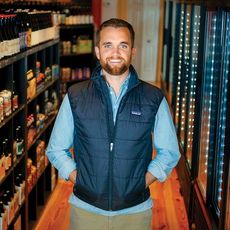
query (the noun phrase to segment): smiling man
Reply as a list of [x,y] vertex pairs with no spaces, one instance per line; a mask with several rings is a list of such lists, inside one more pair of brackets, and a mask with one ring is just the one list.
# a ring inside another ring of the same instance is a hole
[[[58,170],[60,175],[74,184],[74,189],[69,201],[71,205],[70,216],[70,229],[85,230],[110,230],[151,230],[153,200],[150,198],[149,185],[157,180],[163,182],[176,165],[180,156],[174,127],[166,100],[161,90],[139,79],[135,70],[131,63],[136,51],[134,47],[134,40],[135,34],[131,25],[126,21],[119,19],[111,19],[102,23],[98,31],[95,52],[100,64],[93,73],[90,80],[76,84],[69,88],[68,92],[63,101],[54,126],[46,153],[52,163]],[[69,152],[70,146],[74,146],[74,159]],[[152,159],[153,145],[157,152],[156,157]]]

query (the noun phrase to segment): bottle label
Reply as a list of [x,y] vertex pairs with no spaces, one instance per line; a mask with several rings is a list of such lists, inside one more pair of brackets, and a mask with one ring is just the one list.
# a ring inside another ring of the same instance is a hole
[[8,167],[10,168],[12,165],[12,157],[11,153],[8,153]]
[[3,179],[5,175],[5,171],[4,162],[4,157],[1,157],[0,160],[0,182],[2,178]]
[[14,195],[14,199],[13,197],[14,201],[14,214],[18,211],[19,207],[19,192],[15,192]]
[[13,110],[16,110],[18,107],[18,95],[14,95],[13,98]]
[[17,142],[16,154],[19,155],[21,155],[23,151],[23,141],[18,141],[20,142]]
[[22,191],[21,186],[16,186],[15,184],[15,189],[19,194],[19,205],[23,204],[22,203]]
[[27,47],[31,47],[31,36],[32,30],[30,27],[27,32]]
[[4,114],[5,116],[9,116],[11,113],[11,91],[7,90],[2,90],[0,93],[0,95],[3,99],[3,104]]
[[23,181],[21,185],[21,201],[22,203],[25,199],[25,181]]
[[7,223],[10,223],[10,204],[6,205],[7,204],[4,204],[4,208],[6,213],[7,213]]
[[19,35],[19,44],[20,50],[23,50],[24,48],[24,41],[23,32],[20,32]]
[[7,170],[9,169],[8,162],[8,155],[7,157],[6,155],[4,164],[5,170]]
[[3,97],[0,96],[0,123],[4,118],[4,112],[3,101]]
[[17,159],[17,144],[16,140],[14,140],[13,145],[13,161],[14,163]]
[[20,52],[20,39],[18,37],[16,40],[16,51],[17,53]]
[[4,214],[3,212],[0,218],[0,229],[5,230],[7,229],[8,225],[8,212],[5,208]]

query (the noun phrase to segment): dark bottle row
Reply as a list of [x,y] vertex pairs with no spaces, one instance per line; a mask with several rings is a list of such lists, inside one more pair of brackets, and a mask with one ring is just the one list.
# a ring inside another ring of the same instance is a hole
[[164,52],[162,74],[166,91],[171,99],[182,157],[178,167],[178,173],[181,184],[181,190],[184,197],[190,223],[191,229],[230,229],[230,224],[229,209],[230,205],[229,200],[229,151],[230,145],[229,132],[230,110],[229,106],[230,98],[229,66],[230,54],[230,15],[228,8],[220,7],[220,3],[217,5],[204,4],[200,5],[194,1],[188,3],[171,1],[165,1],[165,15]]
[[35,11],[31,12],[28,10],[8,10],[3,12],[0,16],[0,59],[11,56],[15,54],[25,50],[30,47],[49,40],[58,37],[58,34],[54,18],[56,17],[56,14],[51,14],[51,12],[43,11]]
[[24,1],[22,0],[12,0],[6,1],[2,0],[4,1],[0,1],[0,8],[3,9],[9,9],[13,8],[20,9],[29,9],[44,10],[63,11],[66,9],[70,9],[72,14],[79,14],[79,13],[87,11],[87,12],[91,12],[92,6],[92,0],[72,1],[58,1],[48,0],[44,1],[38,0],[37,1],[33,0],[29,1],[29,0]]
[[60,102],[59,72],[59,39],[52,39],[47,42],[38,45],[4,59],[0,60],[0,103],[1,118],[0,125],[0,207],[1,215],[0,222],[1,224],[0,229],[32,229],[35,223],[38,219],[45,204],[55,185],[57,178],[56,172],[50,164],[45,155],[45,151]]

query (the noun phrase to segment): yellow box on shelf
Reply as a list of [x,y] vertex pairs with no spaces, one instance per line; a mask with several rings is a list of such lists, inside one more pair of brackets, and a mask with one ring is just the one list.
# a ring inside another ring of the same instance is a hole
[[92,40],[87,38],[83,37],[80,36],[77,40],[77,52],[78,54],[91,53],[92,51]]

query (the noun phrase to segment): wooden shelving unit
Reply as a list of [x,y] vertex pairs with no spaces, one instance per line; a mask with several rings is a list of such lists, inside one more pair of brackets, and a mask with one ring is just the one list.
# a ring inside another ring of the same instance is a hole
[[[27,71],[31,69],[35,74],[36,70],[36,62],[39,61],[41,63],[40,70],[44,74],[46,68],[56,66],[58,69],[59,63],[59,39],[53,39],[38,45],[16,55],[0,60],[0,91],[4,89],[13,91],[13,80],[15,83],[15,87],[18,93],[19,107],[0,123],[0,140],[8,139],[9,143],[8,148],[14,157],[15,128],[19,125],[21,128],[21,138],[24,140],[23,145],[24,150],[22,154],[15,157],[15,161],[12,162],[12,166],[5,172],[5,176],[0,181],[0,192],[2,195],[4,191],[8,190],[15,195],[15,179],[20,173],[25,184],[25,199],[21,205],[15,205],[19,207],[14,211],[12,219],[8,226],[8,229],[14,229],[14,226],[17,221],[21,222],[21,229],[32,229],[34,225],[40,216],[46,202],[53,189],[53,176],[57,176],[55,171],[45,156],[44,151],[42,160],[38,159],[37,146],[42,141],[47,145],[56,115],[58,111],[53,111],[47,114],[45,98],[52,100],[52,93],[55,93],[59,99],[59,74],[52,74],[51,79],[45,81],[34,96],[28,100],[27,95],[27,89],[28,85],[27,78]],[[31,127],[28,127],[27,120],[29,114],[33,114],[35,119],[33,123],[33,129],[36,131],[32,141],[28,147],[28,137]],[[32,164],[36,167],[36,171],[33,175],[33,184],[30,180],[30,169],[28,165],[29,158],[32,160]],[[38,113],[45,114],[45,118],[42,123],[38,121]]]

